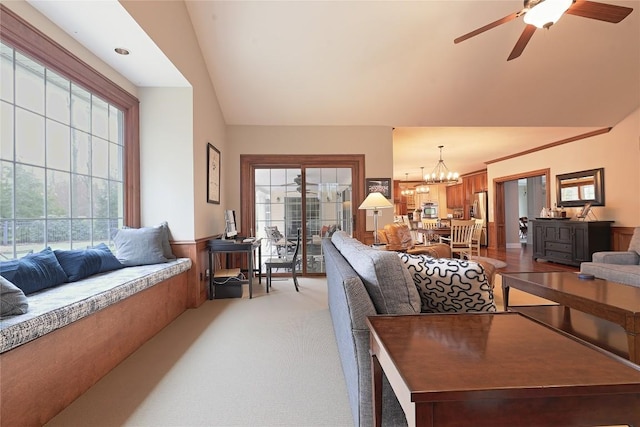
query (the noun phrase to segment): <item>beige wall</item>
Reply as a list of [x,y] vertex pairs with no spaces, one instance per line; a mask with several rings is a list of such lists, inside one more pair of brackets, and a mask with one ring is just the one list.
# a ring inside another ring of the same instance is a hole
[[[141,172],[147,181],[175,179],[182,182],[185,174],[190,177],[189,184],[170,192],[164,191],[144,199],[143,211],[150,210],[154,212],[144,216],[160,217],[156,212],[164,212],[175,240],[188,240],[206,237],[222,232],[224,227],[223,210],[227,204],[225,193],[221,194],[221,205],[207,204],[206,149],[209,142],[219,149],[223,160],[227,155],[226,128],[223,116],[196,39],[185,4],[180,1],[137,0],[120,2],[189,82],[192,86],[192,105],[184,113],[191,110],[191,134],[175,135],[173,140],[164,140],[163,145],[174,145],[163,154],[165,160],[172,164],[172,168],[146,168]],[[167,114],[176,114],[183,106],[168,98],[164,100]],[[147,117],[151,122],[148,126],[162,126],[163,121],[168,119],[167,115],[158,113],[152,117]],[[140,143],[156,150],[156,141],[145,136]]]
[[[224,185],[229,208],[238,210],[240,206],[239,183],[240,176],[239,161],[241,154],[306,154],[365,154],[365,177],[393,177],[392,127],[362,127],[358,126],[324,127],[313,126],[303,127],[255,126],[230,126],[227,128],[228,150],[223,159]],[[379,226],[393,221],[393,210],[386,210],[379,219]],[[373,217],[367,217],[367,229],[373,229]],[[354,206],[360,205],[361,201],[354,201]]]
[[[140,110],[140,138],[142,143],[140,148],[141,188],[141,224],[146,225],[155,225],[168,220],[172,240],[192,239],[194,227],[193,208],[194,204],[192,187],[194,181],[193,142],[193,99],[192,88],[139,88]],[[179,203],[172,202],[177,198]]]
[[[605,195],[605,206],[592,208],[599,220],[615,220],[614,226],[635,227],[640,225],[640,108],[613,127],[609,133],[558,146],[500,162],[488,165],[488,177],[490,185],[489,200],[489,221],[494,221],[493,203],[494,197],[492,186],[493,179],[514,175],[527,171],[550,168],[551,180],[549,187],[552,203],[554,203],[556,191],[555,176],[559,174],[604,167]],[[570,209],[568,215],[575,216],[577,209]]]

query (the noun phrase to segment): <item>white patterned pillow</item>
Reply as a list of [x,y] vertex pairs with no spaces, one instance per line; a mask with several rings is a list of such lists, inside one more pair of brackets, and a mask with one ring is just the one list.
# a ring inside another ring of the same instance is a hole
[[404,253],[399,253],[400,260],[406,265],[416,286],[421,299],[421,313],[471,312],[495,312],[496,308],[493,295],[493,291],[487,279],[484,268],[479,264],[473,261],[454,259],[440,259],[422,255],[412,255]]

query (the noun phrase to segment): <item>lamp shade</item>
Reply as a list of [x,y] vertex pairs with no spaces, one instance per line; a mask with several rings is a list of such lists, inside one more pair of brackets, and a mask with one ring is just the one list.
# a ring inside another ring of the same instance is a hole
[[375,210],[388,208],[392,208],[393,206],[389,200],[385,198],[383,194],[379,192],[371,192],[366,198],[359,207],[359,209]]

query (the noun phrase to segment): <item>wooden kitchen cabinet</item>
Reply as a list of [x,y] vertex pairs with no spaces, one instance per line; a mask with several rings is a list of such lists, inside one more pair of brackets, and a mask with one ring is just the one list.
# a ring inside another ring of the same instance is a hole
[[464,193],[463,184],[457,184],[451,185],[446,187],[447,208],[449,209],[464,208]]

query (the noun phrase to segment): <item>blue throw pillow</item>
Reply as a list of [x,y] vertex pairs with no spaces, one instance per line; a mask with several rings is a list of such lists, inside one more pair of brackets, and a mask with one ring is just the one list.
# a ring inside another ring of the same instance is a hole
[[62,268],[68,277],[69,281],[78,281],[95,274],[112,270],[124,267],[115,257],[103,242],[95,247],[86,249],[68,250],[55,250],[54,253]]
[[118,260],[105,243],[101,243],[89,249],[94,250],[100,257],[100,264],[99,273],[106,272],[122,268],[125,266]]
[[66,274],[60,265],[53,251],[50,248],[46,248],[40,252],[27,255],[20,259],[3,262],[0,262],[0,274],[23,291],[26,295],[67,282],[68,279]]

